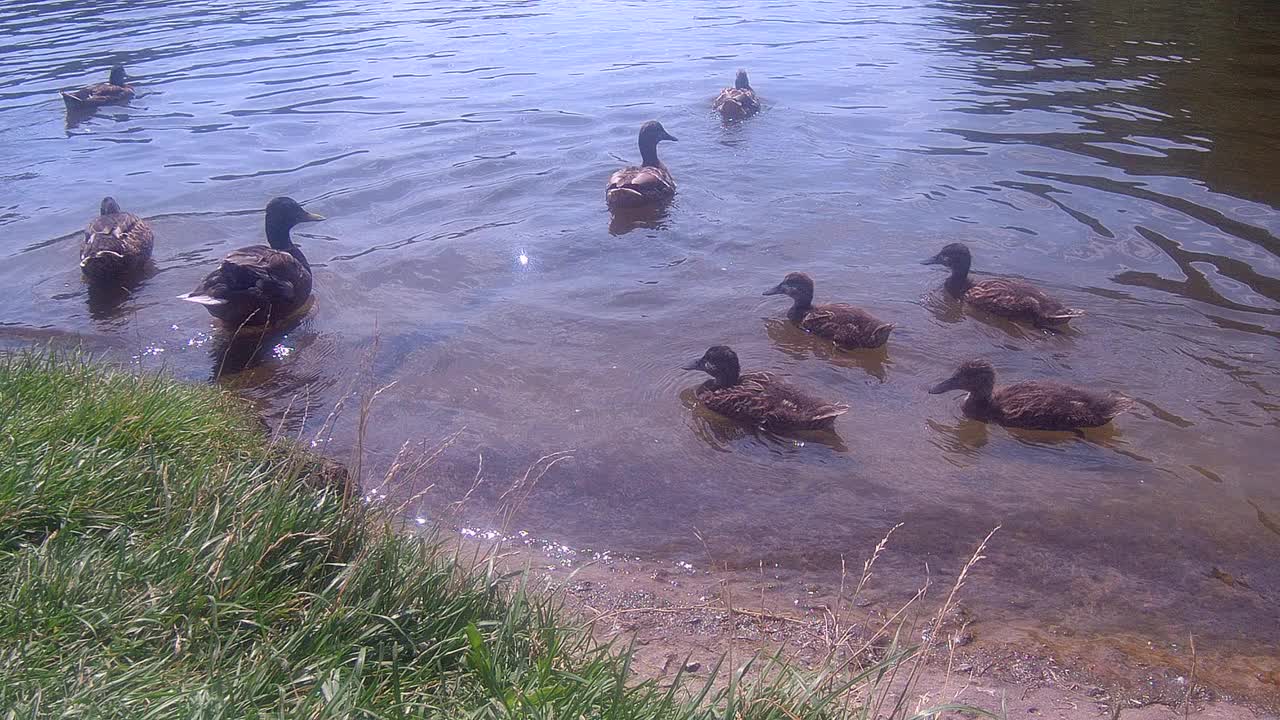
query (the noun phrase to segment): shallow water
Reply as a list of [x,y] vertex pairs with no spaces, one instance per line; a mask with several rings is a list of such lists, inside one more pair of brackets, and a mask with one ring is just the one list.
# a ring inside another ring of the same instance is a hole
[[[571,450],[520,502],[511,523],[543,537],[674,561],[754,569],[760,562],[819,577],[864,554],[897,522],[895,566],[910,577],[954,573],[988,529],[1002,525],[970,593],[991,618],[1104,634],[1128,633],[1246,655],[1272,655],[1280,637],[1280,398],[1280,98],[1272,89],[1280,58],[1280,17],[1267,2],[784,2],[742,3],[396,2],[374,11],[366,3],[269,1],[225,9],[192,2],[36,2],[0,7],[0,142],[4,143],[0,342],[10,347],[56,340],[243,390],[288,430],[311,435],[348,390],[382,387],[363,446],[378,473],[406,440],[458,438],[428,475],[387,488],[400,498],[435,483],[409,511],[428,513],[464,496],[484,462],[467,510],[478,522],[500,522],[503,491],[543,454]],[[200,307],[176,301],[229,249],[261,240],[262,205],[287,193],[331,220],[299,229],[318,279],[311,312],[285,333],[229,347]],[[957,396],[928,396],[923,390],[971,355],[991,358],[1004,379],[1044,377],[1127,392],[1140,404],[1111,428],[1077,436],[1011,432],[962,420]],[[676,369],[717,342],[735,346],[748,369],[772,369],[852,407],[831,438],[777,439],[734,428],[690,408],[688,389],[704,379]],[[918,262],[954,239],[973,246],[976,270],[1029,278],[1089,314],[1069,333],[1047,334],[964,312],[938,295],[941,273]],[[76,269],[78,234],[106,193],[155,225],[157,272],[131,290],[89,294]],[[886,352],[840,353],[784,324],[785,299],[760,295],[793,269],[816,276],[819,299],[854,302],[899,325]],[[636,158],[635,130],[652,117],[681,139],[660,149],[681,187],[669,214],[640,223],[611,223],[602,195],[609,172]],[[100,79],[114,60],[127,64],[141,91],[133,102],[69,124],[56,91]],[[748,124],[724,127],[709,112],[710,100],[744,66],[768,107]],[[333,442],[337,454],[354,444],[350,406]]]

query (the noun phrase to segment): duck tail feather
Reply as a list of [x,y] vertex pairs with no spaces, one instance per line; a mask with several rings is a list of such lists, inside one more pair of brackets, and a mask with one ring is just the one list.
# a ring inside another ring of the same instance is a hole
[[887,342],[892,331],[896,328],[896,324],[892,323],[885,323],[875,328],[873,332],[873,340],[877,345],[882,345]]
[[227,299],[217,298],[204,294],[192,293],[188,293],[183,295],[177,296],[178,299],[207,306],[218,306],[227,304]]
[[846,405],[840,404],[835,404],[822,407],[814,414],[813,419],[815,421],[831,420],[848,412],[850,408]]
[[1112,419],[1132,409],[1136,402],[1131,398],[1122,394],[1115,393],[1110,397],[1111,403],[1110,407],[1106,410],[1105,414],[1108,419]]
[[1048,319],[1055,321],[1065,321],[1084,316],[1085,312],[1081,310],[1071,309],[1066,309],[1048,316]]

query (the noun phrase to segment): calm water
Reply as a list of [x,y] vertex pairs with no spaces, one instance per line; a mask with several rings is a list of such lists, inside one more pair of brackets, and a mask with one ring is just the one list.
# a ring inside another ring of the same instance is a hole
[[[445,506],[468,490],[481,455],[484,481],[469,501],[477,521],[491,520],[510,481],[546,452],[573,450],[532,492],[515,523],[539,536],[662,559],[754,569],[761,562],[824,578],[901,521],[892,562],[914,582],[924,570],[952,574],[987,529],[1003,524],[972,595],[989,617],[1180,641],[1194,631],[1201,646],[1265,657],[1280,643],[1280,211],[1279,14],[1270,2],[717,2],[421,2],[260,2],[229,7],[172,2],[30,2],[0,6],[1,343],[13,347],[55,339],[242,390],[292,429],[311,433],[348,389],[384,386],[365,442],[371,464],[383,467],[404,441],[461,435],[430,475],[389,489],[402,497],[434,481],[417,512]],[[227,347],[201,307],[176,301],[229,249],[261,240],[261,207],[274,194],[291,194],[331,220],[302,228],[301,243],[316,265],[316,304],[303,322],[255,348]],[[922,390],[969,356],[991,357],[1004,379],[1045,377],[1127,391],[1138,410],[1088,437],[1012,433],[962,420],[957,396],[929,396]],[[737,431],[690,409],[687,389],[704,379],[676,369],[714,343],[732,344],[750,368],[770,368],[853,407],[831,439],[798,442]],[[1088,314],[1070,334],[1048,335],[965,314],[937,294],[941,273],[917,263],[953,239],[972,244],[978,270],[1029,277]],[[89,294],[76,270],[77,235],[106,193],[155,224],[157,273],[130,293]],[[820,299],[856,302],[899,325],[886,353],[839,354],[780,322],[787,303],[759,295],[793,269],[814,274]],[[669,215],[640,225],[611,224],[602,196],[606,177],[635,154],[635,130],[654,117],[682,140],[660,148],[681,189]],[[141,94],[68,128],[57,90],[101,79],[113,60],[127,64]],[[742,127],[721,127],[708,105],[740,65],[749,69],[768,110]],[[335,454],[352,446],[351,412],[334,439]]]

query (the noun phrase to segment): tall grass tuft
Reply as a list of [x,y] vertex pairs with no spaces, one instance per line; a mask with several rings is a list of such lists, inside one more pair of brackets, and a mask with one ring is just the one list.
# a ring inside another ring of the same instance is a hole
[[442,543],[394,531],[396,520],[365,509],[312,458],[287,445],[270,445],[243,406],[217,390],[105,369],[78,357],[23,354],[0,358],[0,719],[69,716],[139,718],[377,718],[450,717],[770,719],[870,717],[864,697],[913,651],[902,647],[858,674],[801,675],[776,658],[755,660],[769,666],[743,682],[744,668],[719,668],[729,681],[679,679],[670,687],[628,680],[627,652],[594,644],[587,633],[566,628],[556,602],[480,570],[459,568]]

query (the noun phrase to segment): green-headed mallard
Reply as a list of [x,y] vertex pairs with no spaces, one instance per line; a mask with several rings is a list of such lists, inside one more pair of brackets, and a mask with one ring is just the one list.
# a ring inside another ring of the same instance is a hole
[[962,410],[968,418],[1012,427],[1045,430],[1072,430],[1102,426],[1132,407],[1133,400],[1117,392],[1102,393],[1047,381],[1025,381],[995,389],[995,369],[987,360],[975,359],[963,363],[952,376],[929,389],[929,394],[938,394],[954,390],[968,391]]
[[105,105],[127,102],[134,96],[134,89],[127,83],[125,70],[123,66],[117,65],[112,68],[107,82],[94,84],[72,91],[65,91],[61,93],[68,110],[86,110]]
[[323,216],[308,212],[296,201],[287,197],[278,197],[271,200],[266,207],[266,234],[269,246],[251,246],[232,251],[221,262],[220,266],[206,277],[196,289],[179,298],[203,305],[215,317],[231,326],[260,325],[283,320],[303,306],[312,291],[312,277],[309,263],[290,235],[290,230],[299,223],[324,220]]
[[764,292],[765,296],[783,294],[793,298],[793,304],[788,313],[788,318],[801,328],[815,335],[830,339],[836,344],[846,349],[877,348],[886,343],[895,325],[882,322],[862,309],[845,304],[813,305],[814,282],[806,273],[793,272],[788,274],[780,284]]
[[124,212],[113,197],[105,197],[100,204],[100,213],[86,228],[80,251],[80,267],[84,275],[91,280],[104,280],[140,270],[150,258],[153,250],[154,236],[152,230],[146,221],[130,213]]
[[658,158],[657,149],[658,142],[663,140],[678,141],[675,137],[669,134],[657,120],[644,122],[639,131],[639,145],[642,162],[640,166],[630,166],[617,171],[609,178],[606,194],[607,205],[612,209],[623,208],[638,208],[656,205],[669,201],[675,195],[676,185],[669,171]]
[[937,254],[921,263],[943,265],[952,271],[944,285],[949,294],[985,311],[1012,319],[1032,323],[1038,327],[1060,325],[1083,315],[1082,311],[1069,308],[1029,283],[1021,280],[1006,278],[992,278],[975,282],[968,277],[971,264],[971,252],[965,244],[953,243],[947,245]]
[[847,405],[822,401],[787,384],[766,372],[741,373],[738,358],[735,352],[726,346],[712,346],[702,357],[687,365],[682,369],[704,371],[713,377],[696,389],[694,397],[710,410],[733,419],[750,423],[773,431],[815,429],[831,429],[836,418],[849,410]]
[[759,111],[761,106],[755,91],[751,88],[746,70],[739,69],[736,75],[734,87],[722,90],[713,103],[713,107],[725,121],[743,120],[750,117]]

